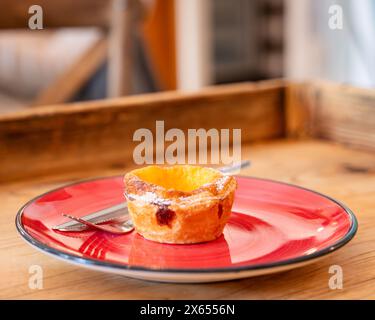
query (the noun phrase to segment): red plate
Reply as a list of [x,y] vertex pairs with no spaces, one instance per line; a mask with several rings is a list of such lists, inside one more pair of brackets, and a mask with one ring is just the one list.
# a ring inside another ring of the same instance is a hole
[[237,177],[238,187],[231,217],[221,237],[214,241],[202,244],[186,245],[159,244],[145,239],[135,232],[124,235],[114,235],[98,231],[72,232],[60,232],[51,229],[54,226],[67,221],[60,213],[69,213],[79,217],[124,201],[122,177],[110,177],[72,184],[42,195],[26,204],[17,214],[16,222],[18,231],[27,242],[45,252],[69,262],[109,272],[119,273],[131,277],[160,281],[181,282],[203,282],[224,280],[247,277],[290,269],[309,263],[343,246],[356,234],[357,222],[353,213],[347,208],[333,199],[318,193],[292,185],[255,178]]

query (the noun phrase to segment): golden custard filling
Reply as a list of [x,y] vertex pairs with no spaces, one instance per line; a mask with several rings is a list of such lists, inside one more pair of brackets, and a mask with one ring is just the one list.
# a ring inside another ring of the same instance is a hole
[[172,190],[184,192],[191,192],[205,185],[213,182],[222,176],[222,174],[215,170],[207,168],[195,166],[186,166],[181,165],[177,166],[169,167],[150,166],[132,171],[133,174],[143,181],[147,183],[156,185],[168,190]]
[[177,165],[172,167],[158,166],[151,166],[134,170],[126,174],[124,178],[125,188],[125,194],[128,204],[129,211],[137,232],[145,238],[151,240],[164,243],[195,243],[213,240],[220,236],[230,216],[232,206],[234,199],[234,194],[237,184],[234,177],[223,175],[220,171],[209,168],[187,165]]

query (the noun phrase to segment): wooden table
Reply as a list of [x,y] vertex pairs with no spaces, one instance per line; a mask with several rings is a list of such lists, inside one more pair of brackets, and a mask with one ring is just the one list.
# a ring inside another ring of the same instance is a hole
[[[35,175],[27,168],[12,172],[11,161],[4,161],[10,169],[0,169],[0,177],[4,180],[0,185],[0,201],[1,205],[0,224],[0,268],[1,272],[0,285],[0,298],[33,299],[233,299],[375,299],[375,153],[346,147],[333,141],[305,137],[301,139],[293,135],[282,135],[269,139],[254,139],[243,145],[243,157],[252,160],[252,167],[242,172],[245,174],[288,182],[310,188],[326,194],[343,202],[354,211],[359,221],[359,229],[355,238],[340,250],[311,265],[282,273],[241,280],[208,284],[164,284],[131,279],[120,276],[91,271],[64,263],[37,251],[25,243],[16,232],[14,220],[17,211],[27,200],[53,188],[81,179],[90,177],[122,174],[132,167],[132,163],[106,162],[102,161],[100,166],[90,166],[86,164],[73,170],[66,169],[71,166],[68,154],[65,158],[65,168],[54,165],[54,173],[47,164],[43,168],[33,164]],[[328,286],[329,275],[328,270],[331,265],[341,265],[344,273],[344,286],[342,290],[331,290]],[[29,265],[41,265],[44,273],[43,290],[29,288]],[[0,140],[14,139],[14,133],[27,114],[18,117],[6,118],[4,122],[13,136],[2,134]],[[37,111],[38,119],[45,117],[46,122],[51,121],[51,110],[58,114],[61,123],[61,115],[69,111],[65,110],[59,111],[54,107],[45,111]],[[40,160],[44,151],[42,147],[34,156],[34,160]],[[13,151],[14,161],[23,162],[21,155]],[[269,95],[265,99],[272,104],[278,101]],[[54,153],[59,153],[59,149],[55,146]],[[277,128],[273,126],[274,136]],[[20,177],[20,171],[26,178]]]

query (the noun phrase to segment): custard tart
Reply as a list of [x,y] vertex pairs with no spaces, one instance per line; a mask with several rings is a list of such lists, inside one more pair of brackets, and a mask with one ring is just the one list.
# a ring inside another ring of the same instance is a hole
[[134,170],[126,174],[124,179],[125,185],[125,195],[128,205],[129,212],[135,226],[136,231],[146,239],[163,243],[188,244],[212,241],[221,235],[230,215],[237,183],[234,177],[223,175],[220,171],[210,168],[187,165],[177,165],[175,166],[150,166]]

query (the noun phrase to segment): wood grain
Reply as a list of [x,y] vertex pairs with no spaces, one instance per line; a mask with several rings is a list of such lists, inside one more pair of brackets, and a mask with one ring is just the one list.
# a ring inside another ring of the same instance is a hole
[[347,85],[318,81],[317,82],[297,83],[291,83],[287,85],[286,94],[286,107],[288,111],[288,124],[287,124],[289,136],[306,136],[308,135],[319,138],[327,139],[365,150],[375,151],[375,91],[370,89],[356,88]]
[[315,102],[311,92],[308,90],[309,86],[305,83],[300,83],[288,82],[285,89],[285,112],[286,128],[287,136],[291,138],[304,138],[308,137],[312,135],[311,122],[314,106],[313,102]]
[[0,157],[2,161],[0,168],[0,181],[7,181],[69,170],[81,170],[81,168],[115,166],[133,163],[133,150],[138,142],[133,142],[133,133],[139,128],[148,128],[155,134],[155,120],[165,120],[165,129],[178,128],[183,130],[203,128],[207,129],[242,128],[242,139],[243,143],[279,137],[284,135],[283,104],[283,88],[280,82],[267,82],[265,83],[233,85],[210,88],[195,94],[186,94],[170,92],[93,102],[65,105],[63,109],[60,105],[36,108],[32,110],[0,117]]
[[[372,150],[373,117],[370,113],[375,93],[335,85],[317,84],[289,84],[286,91],[283,81],[235,85],[210,88],[197,94],[181,94],[171,92],[78,104],[49,106],[0,117],[0,202],[2,206],[0,217],[0,298],[93,299],[282,299],[375,299],[375,254],[373,247],[375,240],[375,153],[348,148],[335,142],[359,142],[349,144]],[[133,132],[140,127],[154,129],[156,120],[165,120],[166,130],[175,127],[185,130],[189,128],[241,128],[243,132],[243,158],[250,158],[253,166],[243,174],[289,182],[325,193],[345,203],[356,213],[359,221],[359,230],[354,240],[340,250],[309,266],[278,274],[222,283],[189,285],[165,284],[140,281],[114,275],[95,272],[68,265],[40,253],[25,244],[15,231],[14,218],[17,211],[27,200],[51,189],[80,179],[121,174],[132,168]],[[28,267],[34,264],[42,266],[44,273],[44,290],[33,290],[28,287]],[[329,267],[334,264],[340,265],[344,271],[344,289],[332,290],[328,288]],[[285,139],[286,128],[289,136],[305,138],[292,140]],[[326,140],[308,140],[313,135]],[[342,127],[340,136],[332,134]]]
[[[343,248],[312,265],[278,274],[227,282],[208,284],[167,284],[148,282],[87,270],[58,261],[35,250],[22,241],[15,230],[14,219],[17,210],[28,200],[51,189],[76,180],[91,177],[124,173],[129,167],[91,169],[83,167],[79,173],[67,172],[48,177],[41,177],[31,180],[0,184],[0,202],[2,206],[0,218],[0,232],[1,236],[0,249],[0,298],[29,299],[203,299],[375,299],[375,252],[372,247],[375,242],[375,216],[372,211],[375,206],[375,154],[350,149],[324,141],[292,141],[278,140],[260,144],[250,145],[244,150],[252,162],[252,167],[242,173],[259,177],[270,178],[300,185],[325,193],[345,203],[356,213],[359,221],[359,230],[355,238]],[[332,290],[328,288],[329,268],[333,264],[342,266],[344,274],[344,288],[340,290]],[[40,290],[29,289],[28,284],[29,275],[28,268],[34,264],[40,265],[44,272],[44,288]]]

